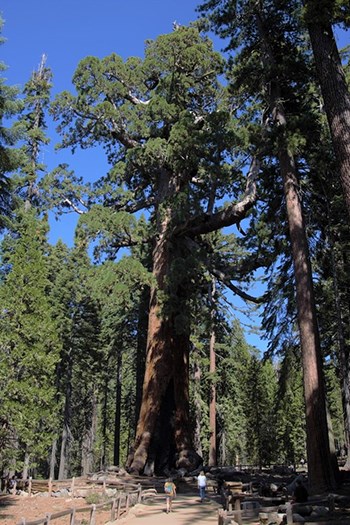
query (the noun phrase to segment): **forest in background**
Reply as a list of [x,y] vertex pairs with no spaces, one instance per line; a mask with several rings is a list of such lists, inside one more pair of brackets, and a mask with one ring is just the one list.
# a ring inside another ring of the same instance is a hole
[[[44,58],[21,92],[1,81],[1,170],[0,393],[0,470],[61,479],[101,469],[113,463],[148,474],[197,464],[242,465],[298,464],[302,458],[315,465],[312,435],[323,427],[323,414],[308,424],[306,408],[327,403],[333,430],[329,441],[330,453],[347,455],[349,445],[350,398],[349,393],[349,202],[338,148],[327,110],[329,103],[313,46],[317,27],[349,23],[350,12],[345,2],[328,2],[316,15],[308,1],[309,12],[298,1],[230,2],[211,0],[202,5],[203,17],[190,27],[175,26],[173,31],[145,44],[145,57],[123,60],[117,55],[82,58],[74,76],[75,93],[64,92],[51,100],[52,74]],[[112,168],[91,184],[62,164],[50,173],[39,160],[41,149],[49,144],[46,127],[48,113],[56,120],[63,148],[103,147]],[[263,326],[270,344],[264,357],[246,343],[240,322],[228,315],[226,289],[250,303],[263,305]],[[52,209],[59,215],[71,210],[79,215],[74,247],[48,244],[48,214]],[[345,91],[334,96],[349,129],[349,48],[342,51]],[[319,400],[309,400],[305,379],[315,366],[321,379]],[[206,32],[210,27],[230,41],[225,54],[216,53]],[[248,294],[258,272],[266,292],[259,299]],[[312,354],[309,340],[314,339],[320,365],[304,360]],[[302,331],[305,318],[315,316],[314,333]],[[300,204],[300,223],[288,203],[294,199]]]

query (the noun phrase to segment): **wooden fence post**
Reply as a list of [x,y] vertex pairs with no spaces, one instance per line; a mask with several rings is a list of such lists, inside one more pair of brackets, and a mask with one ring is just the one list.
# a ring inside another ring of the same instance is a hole
[[26,518],[22,517],[21,520],[21,525],[26,525]]
[[111,509],[111,521],[115,521],[115,514],[116,502],[116,498],[114,498],[112,502]]
[[219,510],[218,513],[218,525],[224,525],[224,519],[226,516],[226,511],[222,510]]
[[290,502],[287,502],[286,505],[286,509],[287,525],[289,525],[293,524],[293,515],[292,506]]
[[121,504],[121,495],[119,495],[118,500],[117,514],[117,518],[118,520],[120,516]]
[[103,482],[103,494],[107,493],[106,492],[106,477],[104,477]]
[[48,491],[50,498],[52,495],[52,478],[50,477],[48,481]]
[[45,525],[49,525],[51,521],[51,514],[50,513],[46,514],[46,516]]
[[142,498],[142,491],[141,484],[138,484],[138,493],[137,502],[140,503]]
[[93,504],[90,516],[90,521],[89,525],[96,525],[96,506],[97,505]]
[[73,507],[70,519],[70,525],[75,525],[75,517],[76,509],[74,508]]
[[75,477],[72,478],[71,487],[71,497],[74,497],[74,491],[75,481]]

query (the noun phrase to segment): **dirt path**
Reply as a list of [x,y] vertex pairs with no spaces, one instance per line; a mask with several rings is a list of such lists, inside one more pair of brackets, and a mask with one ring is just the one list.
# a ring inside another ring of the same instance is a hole
[[167,515],[165,511],[165,499],[157,498],[157,500],[146,504],[139,504],[132,508],[126,518],[113,522],[113,525],[121,524],[130,525],[175,525],[218,524],[218,510],[222,507],[212,499],[208,499],[202,504],[197,496],[184,494],[179,494],[173,502],[173,511]]

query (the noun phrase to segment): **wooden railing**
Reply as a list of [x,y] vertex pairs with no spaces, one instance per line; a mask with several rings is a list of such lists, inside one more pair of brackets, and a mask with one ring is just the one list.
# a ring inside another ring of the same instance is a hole
[[136,489],[120,493],[116,497],[104,502],[98,504],[94,504],[84,507],[67,509],[53,514],[48,514],[44,517],[29,521],[24,518],[16,525],[48,525],[57,519],[66,516],[70,517],[69,525],[75,525],[76,521],[76,515],[82,513],[89,513],[89,525],[96,525],[96,514],[101,510],[110,509],[110,521],[113,521],[127,514],[130,507],[140,502],[145,498],[156,493],[155,489],[150,489],[142,490],[141,485],[138,485]]

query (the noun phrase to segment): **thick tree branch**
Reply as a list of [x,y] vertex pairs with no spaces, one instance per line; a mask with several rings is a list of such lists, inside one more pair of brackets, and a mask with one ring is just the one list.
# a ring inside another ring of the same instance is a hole
[[256,181],[260,168],[260,162],[257,157],[253,157],[249,172],[247,178],[246,190],[241,200],[237,203],[233,203],[226,208],[214,214],[204,214],[199,217],[194,217],[190,219],[184,224],[177,227],[174,232],[175,235],[185,235],[189,237],[194,237],[198,235],[207,233],[218,230],[224,227],[239,223],[245,217],[247,212],[255,202],[256,198]]
[[236,286],[231,282],[229,277],[224,274],[223,272],[213,268],[210,268],[210,273],[215,277],[234,293],[242,298],[243,300],[252,302],[256,304],[261,304],[266,301],[266,296],[264,295],[260,297],[254,297],[248,294]]

